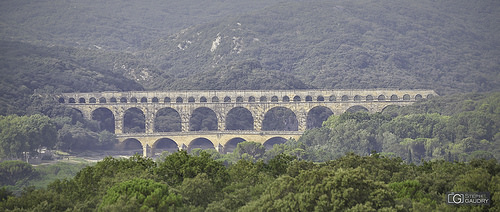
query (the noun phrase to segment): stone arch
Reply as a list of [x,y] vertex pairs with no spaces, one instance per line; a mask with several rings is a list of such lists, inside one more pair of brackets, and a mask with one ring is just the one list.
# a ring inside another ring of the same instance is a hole
[[239,143],[246,141],[245,139],[239,137],[235,137],[226,142],[226,143],[223,148],[222,152],[225,153],[229,153],[234,151]]
[[179,150],[178,144],[173,140],[168,138],[161,138],[154,142],[153,146],[152,144],[153,155],[161,154],[162,152],[167,151],[171,153],[175,152]]
[[99,97],[99,103],[106,103],[106,98],[105,97],[101,97],[100,99]]
[[381,113],[392,115],[390,116],[394,117],[398,115],[395,111],[399,108],[401,107],[397,105],[387,105],[379,112],[383,112]]
[[354,96],[354,101],[358,101],[357,102],[361,101],[361,96],[357,95]]
[[110,98],[110,102],[113,103],[117,103],[117,99],[115,97],[111,97],[113,98]]
[[348,108],[345,112],[348,113],[365,112],[368,112],[369,111],[366,107],[359,105],[354,105],[356,106],[352,106]]
[[85,98],[81,97],[83,98],[79,98],[79,103],[86,103],[86,102]]
[[404,94],[403,96],[403,100],[406,101],[410,101],[410,95],[408,94]]
[[284,107],[274,107],[266,112],[262,123],[262,130],[275,131],[298,131],[298,122],[297,118],[295,114],[291,109]]
[[201,138],[197,138],[191,141],[188,146],[188,150],[186,151],[190,152],[194,149],[198,148],[203,149],[215,149],[214,144],[210,140],[206,138],[200,137]]
[[127,103],[127,98],[125,97],[121,97],[120,99],[120,103]]
[[228,96],[227,95],[224,99],[224,102],[231,102],[231,98]]
[[330,116],[334,114],[331,109],[323,106],[317,106],[308,111],[306,122],[306,129],[318,128],[322,126],[322,123],[327,120]]
[[107,132],[115,133],[115,118],[113,112],[109,109],[104,107],[100,107],[92,111],[91,117],[93,121],[94,120],[98,122],[98,127],[101,131],[104,130],[109,131]]
[[263,145],[266,149],[267,150],[272,149],[274,145],[279,144],[284,144],[287,140],[287,139],[277,136],[279,137],[274,137],[269,139],[265,141]]
[[154,121],[155,132],[178,132],[182,131],[182,123],[180,114],[175,109],[168,107],[166,108],[161,108],[156,114]]
[[379,95],[377,99],[379,100],[377,101],[385,101],[385,97],[382,93],[381,95]]
[[69,98],[68,103],[76,103],[75,99],[73,98]]
[[78,122],[84,123],[85,122],[83,112],[80,110],[76,108],[71,108],[68,110],[66,110],[65,109],[64,114],[67,118],[68,116],[71,117],[71,122],[72,124],[76,124]]
[[238,96],[236,99],[236,102],[243,102],[243,97],[242,96]]
[[207,98],[203,96],[201,97],[200,98],[200,102],[204,102],[203,103],[207,102]]
[[307,102],[311,102],[312,101],[312,97],[308,95],[307,97],[306,95],[305,101]]
[[153,97],[152,99],[152,103],[158,103],[159,101],[160,100],[156,97]]
[[136,154],[142,154],[142,150],[143,148],[142,143],[138,140],[134,138],[129,138],[118,144],[116,149],[120,151],[124,151],[128,153],[127,154],[131,155]]
[[255,102],[255,100],[256,102],[255,97],[251,96],[248,98],[248,102]]
[[138,102],[136,97],[132,97],[130,100],[131,103],[137,103]]
[[343,95],[341,98],[341,101],[349,101],[349,97],[347,95]]
[[171,103],[171,98],[169,97],[165,97],[164,99],[164,103]]
[[267,102],[267,97],[265,96],[261,96],[260,98],[260,102]]
[[366,101],[370,102],[373,101],[373,96],[371,95],[367,95],[366,97]]
[[317,101],[319,102],[323,102],[324,101],[324,97],[320,95],[320,96],[317,97]]
[[89,103],[96,103],[97,102],[95,97],[91,97],[89,100]]
[[212,97],[212,102],[219,102],[219,98],[217,96],[213,96],[215,97]]
[[416,102],[417,101],[422,99],[422,95],[421,94],[417,94],[415,97]]
[[336,101],[336,96],[335,95],[331,95],[329,98],[329,101],[332,102]]
[[177,97],[176,99],[176,103],[183,103],[183,98],[181,97]]
[[301,101],[301,97],[297,95],[298,96],[294,96],[293,101],[296,102],[300,102]]
[[391,95],[390,100],[393,101],[398,101],[399,99],[397,95],[396,94],[392,94],[394,95]]
[[201,107],[195,109],[192,114],[189,123],[189,130],[192,131],[214,131],[218,130],[218,123],[216,114],[212,109],[205,107]]
[[147,97],[142,97],[141,99],[141,103],[147,103],[148,101],[147,102]]
[[290,100],[290,98],[289,97],[285,95],[284,97],[283,95],[282,101],[285,102],[289,102]]
[[242,107],[236,107],[231,109],[228,113],[226,117],[226,130],[254,130],[254,119],[251,112],[246,108]]
[[278,102],[278,97],[277,96],[273,96],[271,99],[271,102]]
[[128,109],[124,112],[123,125],[123,132],[126,133],[145,133],[145,117],[144,113],[141,109],[134,107]]
[[195,102],[195,98],[193,97],[188,97],[188,103],[194,103]]
[[59,103],[65,103],[65,99],[63,97],[59,97],[58,100]]
[[433,94],[428,94],[426,98],[428,99],[432,99],[434,97]]

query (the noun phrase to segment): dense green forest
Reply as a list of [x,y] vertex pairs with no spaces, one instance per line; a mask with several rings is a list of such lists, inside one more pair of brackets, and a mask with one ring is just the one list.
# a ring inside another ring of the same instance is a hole
[[[199,151],[197,155],[191,155],[183,150],[155,161],[137,155],[128,159],[106,158],[95,165],[84,168],[73,178],[55,181],[43,189],[27,189],[18,197],[12,196],[8,190],[0,190],[0,207],[8,211],[141,211],[332,211],[414,211],[499,211],[500,164],[493,160],[474,160],[469,163],[447,162],[442,160],[431,162],[424,162],[421,166],[409,165],[398,159],[392,159],[375,154],[364,157],[352,154],[348,154],[338,159],[320,163],[315,163],[297,159],[291,156],[279,155],[266,162],[242,159],[231,165],[226,166],[215,158],[220,157],[216,152]],[[450,191],[490,191],[492,204],[480,206],[460,206],[446,204],[446,194]],[[244,143],[240,143],[235,152],[239,152]]]

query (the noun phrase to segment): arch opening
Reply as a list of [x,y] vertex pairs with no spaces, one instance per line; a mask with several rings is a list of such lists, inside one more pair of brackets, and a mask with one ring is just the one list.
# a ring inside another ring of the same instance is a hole
[[330,103],[331,102],[336,101],[336,96],[335,95],[331,95],[329,98]]
[[167,97],[164,98],[164,103],[171,103],[171,98]]
[[76,102],[74,98],[69,98],[68,102],[71,103],[76,103]]
[[218,127],[217,117],[214,111],[206,107],[201,107],[194,110],[189,122],[189,130],[192,131],[215,131],[219,128]]
[[214,145],[209,139],[205,138],[197,138],[193,140],[192,140],[189,145],[188,148],[188,152],[190,152],[194,149],[215,149]]
[[171,108],[163,108],[159,110],[156,114],[155,121],[154,119],[155,132],[178,132],[182,131],[181,118],[179,114],[175,109]]
[[224,102],[231,102],[231,98],[228,96],[227,95],[224,99]]
[[137,99],[138,98],[132,97],[130,100],[131,103],[137,103],[138,102]]
[[299,96],[294,96],[293,101],[296,102],[300,102],[301,101],[301,97]]
[[145,116],[142,110],[134,107],[126,110],[124,116],[124,123],[123,132],[126,133],[145,133]]
[[110,109],[101,107],[93,111],[91,115],[93,120],[97,121],[97,124],[100,131],[106,130],[107,131],[113,133],[115,133],[115,119],[114,115]]
[[65,99],[62,97],[61,96],[58,100],[59,103],[65,103]]
[[248,102],[255,102],[256,101],[255,98],[256,97],[250,96],[248,100]]
[[181,97],[177,97],[176,99],[176,103],[183,103],[183,98]]
[[422,99],[422,95],[418,94],[415,96],[415,100],[417,101]]
[[264,142],[264,144],[263,144],[267,151],[268,150],[273,149],[274,145],[278,144],[282,144],[286,143],[287,139],[286,139],[282,137],[274,137],[272,138],[271,138]]
[[121,99],[120,97],[120,103],[127,103],[127,98],[126,97],[122,97]]
[[408,94],[404,94],[403,97],[404,102],[405,101],[409,101],[410,99],[410,95]]
[[97,103],[96,98],[92,97],[89,99],[89,103],[96,103],[96,101]]
[[142,97],[141,99],[141,103],[147,103],[148,101],[147,102],[147,97]]
[[229,153],[234,151],[239,143],[246,141],[245,139],[238,137],[230,139],[228,142],[227,141],[223,148],[223,153]]
[[306,128],[309,129],[318,128],[322,126],[323,122],[327,120],[334,113],[329,108],[322,106],[316,106],[309,111],[307,115],[306,124]]
[[283,96],[282,101],[285,102],[289,102],[290,100],[291,99],[287,96]]
[[357,102],[361,101],[361,96],[357,95],[354,96],[354,101],[358,101]]
[[346,95],[344,95],[341,97],[341,101],[348,101],[349,99],[350,98]]
[[100,99],[99,97],[99,103],[106,103],[106,98],[105,97],[101,97]]
[[217,96],[213,96],[215,97],[212,97],[212,102],[219,102],[219,98]]
[[322,96],[318,96],[317,99],[318,102],[323,102],[324,101],[324,97]]
[[369,110],[365,107],[358,105],[354,105],[356,106],[352,106],[348,108],[345,112],[348,113],[365,112],[368,112]]
[[312,101],[312,97],[310,96],[306,96],[305,101],[307,102],[311,102]]
[[160,100],[156,97],[153,97],[152,99],[152,103],[158,103],[159,101]]
[[238,96],[236,99],[236,102],[243,102],[243,97],[242,96]]
[[267,97],[265,96],[261,96],[260,98],[260,102],[267,102]]
[[111,103],[117,103],[117,99],[114,97],[113,96],[110,100]]
[[373,101],[373,96],[371,95],[367,95],[366,97],[366,101]]
[[394,95],[391,95],[390,100],[393,101],[398,101],[399,99],[397,95],[396,94],[392,94]]
[[291,110],[287,108],[283,107],[274,107],[265,113],[264,118],[262,125],[262,130],[275,131],[298,131],[298,121],[294,112]]
[[85,98],[79,98],[79,103],[86,103],[86,102]]
[[273,96],[271,99],[271,102],[278,102],[278,97],[277,96]]
[[203,96],[200,98],[200,102],[207,102],[207,98]]
[[127,155],[140,154],[142,154],[143,149],[142,145],[140,141],[134,138],[129,138],[116,145],[115,148],[116,150],[126,152]]
[[153,155],[158,155],[165,151],[167,151],[171,153],[177,152],[179,150],[178,145],[174,140],[167,138],[163,138],[156,140],[152,147],[153,151]]
[[189,103],[194,103],[195,102],[195,98],[193,97],[189,97],[188,100]]
[[378,97],[378,101],[385,101],[385,96],[383,95],[379,95]]
[[226,120],[226,130],[253,130],[254,128],[254,119],[251,112],[247,109],[243,107],[235,107],[230,110],[227,115]]

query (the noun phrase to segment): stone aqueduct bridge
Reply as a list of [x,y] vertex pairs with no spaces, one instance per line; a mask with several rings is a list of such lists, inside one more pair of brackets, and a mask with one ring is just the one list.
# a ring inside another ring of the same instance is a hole
[[[223,151],[224,146],[232,142],[245,140],[258,142],[264,144],[272,138],[279,137],[286,139],[299,137],[306,128],[307,117],[313,108],[320,107],[330,110],[334,114],[340,114],[351,108],[360,106],[370,112],[379,112],[389,105],[408,105],[424,98],[429,98],[437,94],[432,90],[402,90],[377,89],[373,90],[235,90],[225,91],[221,90],[187,91],[158,91],[124,92],[78,93],[63,93],[58,96],[59,102],[81,111],[85,118],[92,119],[92,114],[96,109],[105,108],[112,112],[115,123],[115,133],[121,142],[131,139],[139,140],[143,148],[143,153],[146,157],[153,152],[158,141],[166,139],[175,144],[179,149],[190,148],[197,145],[192,142],[200,138],[210,142],[218,151]],[[298,124],[298,131],[262,131],[262,125],[266,113],[277,106],[287,108],[295,114]],[[182,128],[181,132],[154,132],[155,118],[158,111],[163,108],[172,108],[179,114]],[[194,111],[199,108],[208,108],[216,114],[218,131],[189,131],[189,123]],[[233,108],[244,108],[250,112],[253,118],[253,131],[234,131],[226,130],[226,116]],[[123,133],[125,111],[132,108],[140,109],[145,117],[145,133]]]

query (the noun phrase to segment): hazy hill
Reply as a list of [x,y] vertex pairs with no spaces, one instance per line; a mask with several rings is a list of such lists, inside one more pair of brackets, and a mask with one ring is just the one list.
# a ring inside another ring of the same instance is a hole
[[[193,76],[209,72],[221,72],[239,61],[252,60],[258,62],[263,70],[273,70],[292,75],[311,86],[319,88],[366,88],[383,87],[406,88],[426,88],[435,89],[442,94],[469,91],[486,91],[498,89],[500,80],[499,72],[500,40],[500,3],[496,1],[382,1],[315,1],[303,3],[285,3],[255,12],[207,24],[199,25],[154,42],[145,56],[157,65],[162,74],[169,73],[183,82],[178,84],[197,84],[201,79]],[[174,84],[163,84],[162,89],[183,88]],[[151,81],[161,80],[161,75],[151,74]],[[204,89],[205,83],[200,83],[199,89]],[[212,83],[212,89],[221,88]]]

